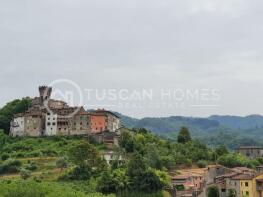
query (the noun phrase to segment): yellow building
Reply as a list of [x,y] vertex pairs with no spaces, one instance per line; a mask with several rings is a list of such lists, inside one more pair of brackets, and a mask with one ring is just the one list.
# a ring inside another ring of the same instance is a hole
[[240,194],[240,197],[244,196],[249,197],[263,197],[263,173],[259,173],[261,174],[242,174],[232,177],[231,179],[239,182],[239,185],[237,185],[236,192]]

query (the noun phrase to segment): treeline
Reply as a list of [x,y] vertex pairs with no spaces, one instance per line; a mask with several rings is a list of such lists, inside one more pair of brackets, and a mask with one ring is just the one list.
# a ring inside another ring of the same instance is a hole
[[0,129],[4,130],[5,133],[8,134],[10,129],[10,123],[12,119],[14,114],[23,112],[27,110],[32,104],[32,100],[29,98],[24,98],[22,99],[17,99],[12,101],[8,103],[2,108],[0,108]]

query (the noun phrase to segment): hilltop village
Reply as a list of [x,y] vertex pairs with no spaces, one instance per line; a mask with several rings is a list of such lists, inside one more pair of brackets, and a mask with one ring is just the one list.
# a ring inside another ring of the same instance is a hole
[[34,98],[33,98],[31,107],[23,113],[15,114],[13,119],[10,124],[10,135],[14,137],[17,136],[25,136],[36,137],[47,136],[88,135],[92,135],[99,141],[112,144],[116,144],[119,136],[119,130],[121,127],[121,123],[119,117],[112,112],[100,109],[88,112],[82,107],[77,106],[71,107],[65,101],[51,99],[52,89],[51,87],[43,86],[39,86],[39,96]]
[[[121,132],[122,128],[120,118],[112,112],[103,109],[99,109],[92,111],[87,111],[81,106],[69,106],[66,102],[58,100],[51,99],[52,88],[45,86],[39,86],[39,96],[32,99],[32,104],[25,112],[21,113],[15,114],[10,124],[10,138],[18,137],[71,136],[91,136],[98,142],[103,142],[107,148],[100,153],[109,166],[120,165],[131,160],[127,155],[134,153],[138,150],[145,152],[151,156],[145,156],[145,160],[149,159],[148,162],[160,169],[166,168],[167,176],[169,173],[169,182],[164,189],[170,193],[172,197],[205,197],[209,196],[208,192],[212,187],[217,188],[219,194],[215,197],[244,197],[263,197],[263,161],[253,168],[246,165],[242,165],[236,164],[231,167],[217,164],[217,160],[208,159],[209,165],[197,168],[196,163],[203,160],[197,159],[197,162],[190,165],[185,165],[183,154],[176,161],[174,165],[172,158],[166,157],[182,144],[183,150],[178,149],[175,155],[176,156],[187,150],[192,146],[191,152],[198,149],[200,152],[194,156],[204,159],[201,152],[209,149],[201,149],[200,144],[195,147],[193,142],[181,142],[177,144],[171,144],[167,141],[160,140],[144,130],[133,133],[126,132],[126,135],[120,140],[121,133],[125,135],[125,132]],[[236,153],[249,161],[255,161],[263,158],[263,151],[262,147],[252,146],[247,146],[236,149]],[[17,150],[21,149],[28,148],[29,144],[25,146],[16,144],[14,148],[2,150],[10,155],[13,150],[19,157],[26,153],[16,153]],[[114,151],[115,144],[130,154],[123,154],[117,155]],[[53,154],[54,150],[42,150],[41,154]],[[205,152],[205,157],[209,157],[209,152]],[[31,137],[30,140],[40,140]],[[155,163],[151,161],[157,161],[156,159],[161,160]],[[180,162],[184,164],[181,169]],[[142,166],[136,166],[136,169]],[[153,155],[152,151],[156,151]],[[187,158],[191,158],[188,154]],[[148,170],[143,169],[143,172]],[[147,146],[147,139],[149,144]],[[154,150],[155,145],[157,149]]]

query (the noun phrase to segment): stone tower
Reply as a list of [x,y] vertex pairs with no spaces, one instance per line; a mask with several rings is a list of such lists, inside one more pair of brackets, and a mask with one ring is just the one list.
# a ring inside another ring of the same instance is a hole
[[39,86],[39,92],[41,105],[43,105],[46,100],[47,102],[48,98],[49,100],[52,92],[52,88],[47,86]]

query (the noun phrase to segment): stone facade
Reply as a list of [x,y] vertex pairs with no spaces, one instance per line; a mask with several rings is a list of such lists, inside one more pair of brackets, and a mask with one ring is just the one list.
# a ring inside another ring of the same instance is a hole
[[250,159],[254,159],[260,157],[262,157],[263,155],[263,151],[262,147],[254,146],[243,146],[245,147],[241,147],[236,150],[236,152],[245,156]]
[[231,178],[227,178],[226,181],[227,195],[231,189],[232,190],[235,191],[236,195],[237,196],[241,196],[240,187],[240,180],[237,180],[233,179],[230,177]]

